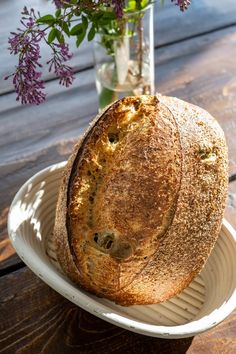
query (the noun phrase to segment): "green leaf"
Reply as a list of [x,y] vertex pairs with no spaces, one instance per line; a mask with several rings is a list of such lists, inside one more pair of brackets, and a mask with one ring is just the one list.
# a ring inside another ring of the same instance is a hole
[[69,2],[63,2],[63,8],[67,9],[73,7],[72,0],[69,4]]
[[57,18],[60,17],[61,13],[61,9],[57,9],[55,13],[55,15]]
[[141,8],[143,9],[147,6],[149,5],[150,1],[151,0],[141,0]]
[[89,31],[88,34],[87,38],[89,42],[90,41],[93,40],[94,37],[96,33],[94,26],[92,26]]
[[104,11],[103,14],[102,19],[105,20],[105,19],[108,20],[112,20],[116,19],[116,16],[114,12],[106,11]]
[[37,21],[37,23],[42,23],[49,24],[49,25],[54,23],[55,21],[55,19],[52,15],[48,14],[50,15],[46,15],[42,17],[40,17]]
[[136,7],[136,1],[135,0],[131,0],[128,2],[127,11],[135,11]]
[[80,23],[78,24],[73,27],[72,28],[70,32],[70,35],[77,35],[83,32],[83,25],[84,24]]
[[65,40],[63,35],[58,29],[54,29],[56,30],[56,37],[59,43],[61,44],[65,43]]
[[92,18],[91,16],[91,21],[93,18],[94,23],[95,21],[99,21],[103,16],[103,11],[99,11],[99,12],[93,14]]
[[56,37],[57,28],[56,30],[56,28],[52,28],[52,29],[49,33],[48,38],[48,42],[51,43],[53,42]]
[[83,32],[78,35],[77,34],[76,46],[79,47],[85,37],[86,33],[86,31],[83,31]]
[[54,20],[54,17],[52,15],[48,14],[48,15],[43,16],[38,19],[38,20],[43,21]]
[[74,14],[69,14],[68,17],[68,21],[70,21],[72,19],[73,15]]
[[82,18],[82,23],[85,30],[87,30],[88,25],[88,21],[87,17],[83,15]]
[[84,39],[86,34],[88,25],[88,21],[86,16],[82,16],[82,23],[79,24],[73,27],[70,33],[70,34],[75,35],[77,36],[76,45],[78,47],[79,47],[81,43]]
[[68,24],[66,22],[62,22],[62,25],[61,26],[63,30],[66,34],[69,38],[70,36],[70,32]]
[[81,15],[81,11],[79,9],[75,9],[74,12],[75,16],[79,17]]

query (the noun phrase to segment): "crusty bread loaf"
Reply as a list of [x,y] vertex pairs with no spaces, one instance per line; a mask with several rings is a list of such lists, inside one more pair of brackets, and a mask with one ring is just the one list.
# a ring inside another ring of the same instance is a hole
[[159,96],[126,97],[106,108],[94,121],[87,132],[77,145],[67,164],[59,193],[54,233],[57,246],[58,259],[65,273],[75,282],[85,289],[99,296],[107,298],[123,305],[156,303],[166,300],[182,291],[200,271],[203,267],[217,239],[221,225],[227,193],[227,150],[223,132],[214,118],[208,113],[200,108],[175,98]]

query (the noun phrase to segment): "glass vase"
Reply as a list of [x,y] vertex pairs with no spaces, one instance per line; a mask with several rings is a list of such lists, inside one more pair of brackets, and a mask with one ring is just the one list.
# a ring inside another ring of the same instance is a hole
[[153,5],[149,5],[145,9],[138,11],[134,11],[124,14],[123,19],[114,20],[108,25],[101,29],[94,39],[94,54],[96,77],[96,86],[98,94],[99,110],[112,102],[125,96],[129,96],[147,94],[154,94],[154,55],[153,32]]

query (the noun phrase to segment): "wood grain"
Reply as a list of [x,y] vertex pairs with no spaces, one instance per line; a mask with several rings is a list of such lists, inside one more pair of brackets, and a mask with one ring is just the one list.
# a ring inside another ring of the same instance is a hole
[[162,93],[172,96],[176,96],[192,103],[200,106],[207,110],[217,119],[224,130],[229,150],[229,175],[236,174],[236,140],[235,138],[236,126],[235,114],[236,110],[236,64],[234,58],[236,54],[236,27],[216,32],[179,43],[156,51],[157,62],[156,63],[156,89]]
[[[225,131],[229,146],[230,160],[230,175],[236,171],[235,152],[235,141],[233,132],[235,131],[236,89],[236,63],[234,59],[236,55],[236,38],[235,27],[199,37],[156,50],[156,90],[162,93],[178,97],[199,105],[211,112],[219,121]],[[1,96],[0,122],[1,126],[0,135],[0,146],[1,150],[0,165],[10,164],[16,160],[25,160],[29,156],[44,150],[60,141],[78,137],[83,131],[97,111],[97,99],[95,87],[93,70],[88,70],[78,74],[74,86],[66,90],[58,86],[56,81],[47,83],[48,98],[46,102],[40,106],[20,106],[14,99],[14,93]]]
[[[97,97],[94,82],[94,73],[92,69],[92,46],[86,44],[76,51],[72,63],[77,74],[75,84],[67,90],[58,86],[56,81],[47,82],[46,87],[48,94],[47,102],[38,107],[32,106],[22,107],[15,100],[15,93],[10,93],[12,86],[6,81],[0,80],[0,95],[9,92],[0,97],[0,191],[1,198],[0,211],[0,298],[0,353],[11,354],[46,353],[50,354],[89,353],[138,353],[215,354],[236,353],[236,312],[215,328],[194,338],[178,340],[164,340],[146,337],[126,331],[103,321],[85,312],[66,300],[42,282],[26,267],[16,270],[24,265],[16,255],[8,239],[6,224],[9,207],[13,196],[24,182],[35,173],[53,163],[67,159],[77,138],[84,130],[97,111]],[[236,123],[235,119],[236,105],[236,0],[220,1],[202,0],[194,1],[186,14],[182,14],[167,0],[164,9],[156,9],[155,22],[156,68],[156,88],[160,92],[178,97],[199,105],[208,110],[218,119],[224,130],[228,142],[230,159],[229,172],[231,176],[236,173]],[[14,58],[8,56],[6,39],[8,32],[16,27],[20,10],[24,4],[41,8],[43,12],[52,6],[47,0],[24,0],[24,3],[14,0],[1,0],[0,7],[0,47],[1,53],[0,64],[0,78],[9,72],[15,63]],[[236,229],[236,180],[229,185],[229,196],[225,216]],[[45,46],[43,52],[45,59],[49,53]],[[44,71],[44,77],[48,80],[53,79]]]
[[[156,46],[161,46],[181,40],[220,28],[226,27],[236,23],[236,5],[235,0],[226,0],[222,6],[222,0],[214,0],[214,6],[212,6],[212,0],[203,0],[193,1],[188,11],[185,13],[180,12],[177,7],[173,5],[170,0],[166,0],[163,8],[158,1],[155,8],[155,34],[154,38]],[[0,5],[0,11],[1,15],[0,22],[1,26],[0,35],[0,51],[1,55],[0,78],[4,77],[12,72],[17,61],[15,57],[9,55],[7,40],[10,32],[15,30],[20,24],[20,13],[24,5],[40,10],[41,14],[53,13],[54,7],[51,1],[47,0],[24,0],[24,2],[17,0],[1,0]],[[68,40],[70,47],[74,55],[71,61],[71,64],[75,72],[93,66],[92,43],[83,43],[78,51],[75,46],[73,39]],[[0,80],[0,94],[12,91],[13,87],[10,81]],[[50,49],[44,44],[42,44],[42,58],[41,63],[45,64],[50,55]],[[43,70],[43,77],[47,80],[52,79],[53,75],[48,73],[46,65]]]
[[193,338],[174,340],[160,339],[147,337],[124,330],[97,318],[84,311],[60,296],[46,285],[29,270],[25,268],[5,276],[1,280],[0,325],[0,354],[27,354],[42,353],[46,354],[95,353],[99,354],[110,353],[145,353],[158,353],[167,354],[171,353],[208,354],[224,353],[224,349],[227,345],[227,353],[233,353],[236,348],[236,311],[226,321],[208,332]]
[[[58,86],[57,82],[53,81],[47,83],[48,99],[42,106],[20,106],[15,102],[13,93],[1,97],[0,122],[1,126],[0,135],[0,183],[1,199],[0,254],[2,262],[0,266],[3,270],[19,261],[14,252],[7,238],[6,225],[7,210],[14,195],[23,183],[36,172],[50,164],[66,159],[71,150],[73,143],[84,130],[97,111],[97,97],[94,82],[94,71],[90,69],[78,74],[74,86],[66,90]],[[219,31],[156,50],[156,88],[160,92],[178,97],[199,105],[211,112],[219,121],[225,132],[229,148],[229,175],[236,173],[236,141],[235,137],[236,127],[235,115],[236,109],[236,63],[234,59],[236,55],[236,36],[235,27]],[[67,146],[65,154],[63,146]]]
[[15,265],[22,266],[22,262],[15,252],[8,237],[7,228],[7,219],[9,208],[9,202],[13,200],[14,196],[19,188],[19,185],[23,185],[25,181],[29,178],[29,173],[33,175],[42,169],[50,165],[67,159],[69,154],[70,154],[75,142],[74,140],[68,140],[66,141],[61,141],[56,145],[54,145],[44,150],[41,150],[39,154],[34,154],[25,160],[17,161],[13,164],[7,165],[0,167],[1,173],[1,199],[0,222],[0,276],[4,274],[9,270],[13,270]]

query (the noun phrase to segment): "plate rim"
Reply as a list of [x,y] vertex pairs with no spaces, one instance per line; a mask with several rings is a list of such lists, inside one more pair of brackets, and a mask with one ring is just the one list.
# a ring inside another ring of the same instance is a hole
[[[16,252],[25,264],[42,280],[49,286],[76,305],[96,316],[115,325],[143,335],[162,338],[183,338],[192,336],[208,330],[223,321],[236,307],[236,287],[229,300],[211,313],[199,319],[180,325],[168,326],[149,324],[137,320],[133,320],[125,316],[116,314],[113,309],[109,309],[110,313],[107,311],[108,306],[99,303],[93,298],[94,296],[81,289],[71,282],[68,277],[63,278],[57,271],[49,268],[43,261],[35,251],[36,257],[31,257],[19,246],[23,243],[17,235],[17,232],[12,229],[11,225],[12,209],[29,184],[37,178],[56,170],[63,169],[67,162],[67,160],[51,165],[41,170],[28,179],[20,188],[13,199],[9,209],[7,225],[8,233],[9,238]],[[236,232],[232,225],[223,217],[222,229],[228,233],[236,244]],[[54,280],[55,274],[64,284],[58,284],[57,280]],[[65,284],[65,289],[69,287],[65,293],[62,288]],[[40,269],[37,265],[41,265]],[[69,289],[72,293],[68,293]],[[25,243],[28,247],[29,245]]]

